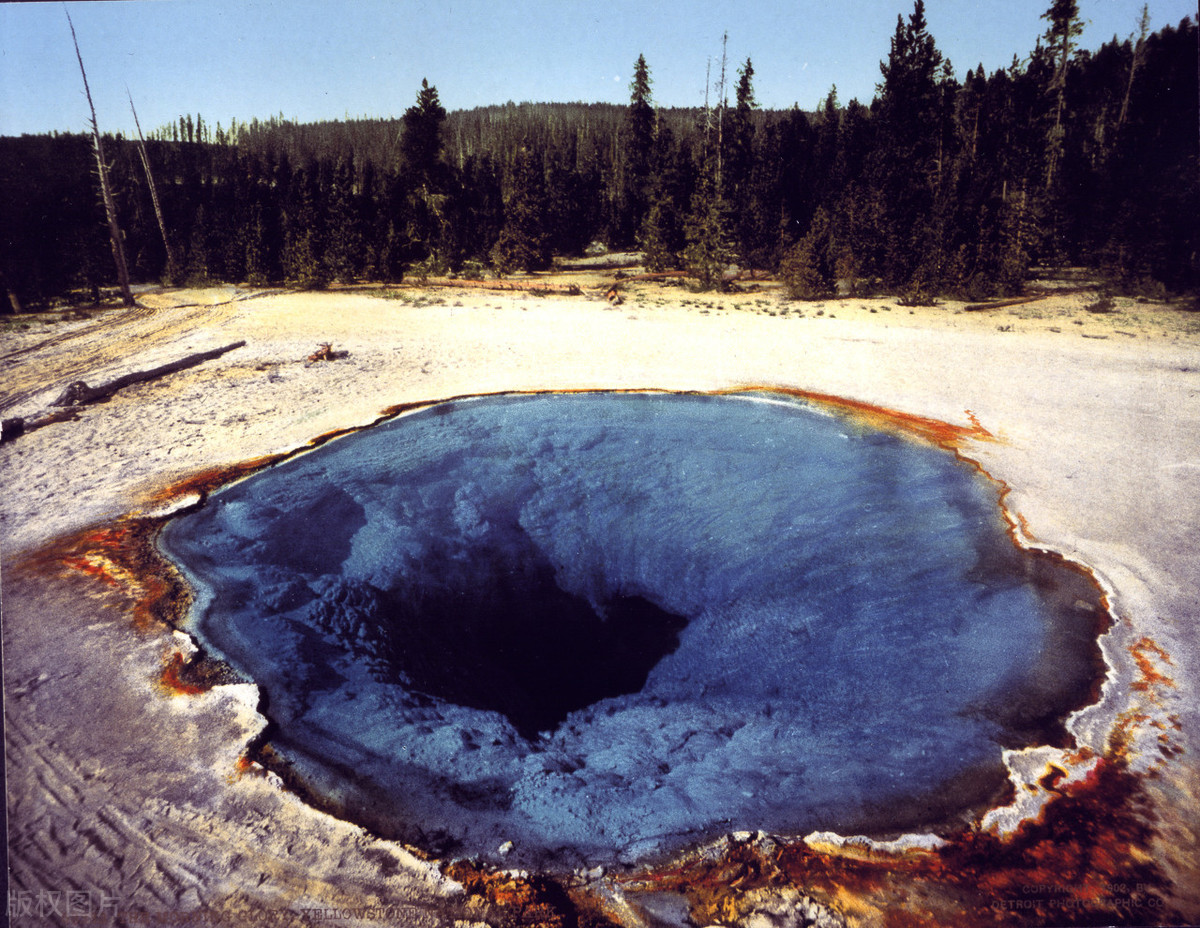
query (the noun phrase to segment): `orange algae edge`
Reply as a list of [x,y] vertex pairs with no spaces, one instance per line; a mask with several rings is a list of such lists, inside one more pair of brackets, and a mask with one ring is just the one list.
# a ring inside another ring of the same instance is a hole
[[159,680],[160,686],[172,695],[198,695],[207,691],[208,687],[186,680],[187,663],[182,652],[176,651],[165,665]]
[[782,395],[804,400],[836,410],[855,420],[878,427],[883,427],[919,437],[946,449],[957,450],[966,440],[995,441],[996,437],[981,424],[977,416],[969,410],[964,411],[972,425],[968,426],[957,425],[940,420],[916,415],[840,396],[795,388],[767,385],[750,385],[713,392],[717,395],[733,395],[749,393],[761,393]]
[[462,885],[468,894],[478,898],[501,915],[501,923],[542,928],[572,928],[584,925],[599,927],[616,924],[603,914],[599,906],[592,907],[582,895],[572,899],[562,887],[548,877],[484,869],[468,861],[454,861],[442,868],[445,875]]
[[1167,884],[1151,851],[1156,834],[1141,779],[1120,762],[1102,759],[1081,782],[1061,784],[1062,801],[1045,805],[1039,815],[1005,839],[970,827],[951,837],[946,845],[935,850],[915,848],[892,854],[849,844],[838,849],[760,837],[730,844],[720,855],[698,853],[664,866],[647,868],[620,881],[634,902],[638,892],[678,892],[686,897],[696,924],[719,922],[739,909],[739,900],[752,891],[790,887],[855,922],[893,926],[922,925],[1167,924],[1176,918],[1167,901]]
[[227,783],[232,784],[246,776],[263,778],[267,775],[267,769],[260,763],[256,761],[246,754],[242,754],[237,758],[232,769],[225,778]]
[[159,556],[153,545],[153,538],[158,526],[157,519],[129,518],[60,538],[21,559],[15,568],[29,576],[44,577],[65,571],[85,575],[128,597],[130,601],[129,613],[138,631],[151,631],[165,623],[170,624],[187,600],[186,592],[173,569]]
[[197,495],[203,500],[212,492],[227,484],[256,471],[269,466],[283,459],[287,455],[268,455],[262,457],[235,464],[205,469],[176,482],[164,486],[149,497],[148,502],[151,506],[170,504],[190,495]]
[[1174,734],[1182,730],[1177,715],[1162,715],[1165,711],[1164,698],[1169,690],[1176,689],[1176,684],[1166,670],[1175,664],[1163,647],[1146,635],[1128,647],[1138,669],[1138,676],[1129,686],[1142,697],[1141,707],[1128,709],[1120,715],[1110,735],[1109,754],[1131,763],[1138,750],[1134,747],[1140,734],[1145,734],[1147,729],[1154,729],[1158,734],[1153,739],[1164,759],[1170,759],[1185,752],[1181,742]]
[[1162,669],[1162,665],[1172,667],[1173,663],[1166,651],[1149,637],[1143,636],[1129,648],[1138,668],[1141,677],[1132,684],[1132,688],[1140,692],[1147,692],[1162,687],[1174,689],[1176,685],[1173,679]]

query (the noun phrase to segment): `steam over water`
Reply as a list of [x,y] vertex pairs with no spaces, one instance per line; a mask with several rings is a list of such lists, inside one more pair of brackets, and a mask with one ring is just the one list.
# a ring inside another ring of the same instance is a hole
[[897,437],[857,428],[792,402],[668,395],[590,394],[496,398],[444,404],[332,442],[220,491],[206,506],[169,524],[162,542],[200,591],[194,625],[203,643],[264,687],[271,742],[315,792],[373,828],[438,852],[491,856],[508,840],[517,848],[506,860],[541,865],[630,861],[730,830],[888,829],[919,824],[989,798],[1000,777],[1001,747],[1040,742],[1089,690],[1095,641],[1077,577],[1017,551],[1005,534],[995,489],[952,456]]

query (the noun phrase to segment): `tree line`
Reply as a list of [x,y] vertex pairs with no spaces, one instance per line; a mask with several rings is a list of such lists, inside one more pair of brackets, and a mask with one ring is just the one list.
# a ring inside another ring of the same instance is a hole
[[[976,298],[1019,291],[1033,263],[1089,265],[1106,271],[1114,287],[1159,295],[1195,289],[1200,271],[1196,24],[1190,19],[1150,34],[1146,12],[1132,34],[1091,52],[1076,46],[1081,24],[1076,0],[1052,0],[1043,36],[1031,53],[988,75],[980,65],[959,81],[928,30],[922,0],[899,18],[872,102],[841,102],[834,87],[816,112],[762,110],[755,100],[753,63],[749,58],[727,76],[724,58],[709,104],[689,109],[655,107],[650,66],[643,55],[634,65],[629,104],[509,104],[448,113],[427,80],[401,118],[299,124],[280,117],[213,127],[197,115],[155,130],[146,141],[104,137],[110,186],[133,279],[195,285],[218,280],[317,288],[333,281],[398,281],[406,275],[507,273],[545,269],[554,255],[579,255],[592,243],[642,251],[651,269],[684,268],[704,286],[719,286],[730,264],[779,272],[796,298],[881,288],[918,302],[941,293]],[[57,134],[0,139],[0,265],[9,307],[39,307],[80,289],[97,294],[115,280],[104,210],[99,201],[92,136]]]

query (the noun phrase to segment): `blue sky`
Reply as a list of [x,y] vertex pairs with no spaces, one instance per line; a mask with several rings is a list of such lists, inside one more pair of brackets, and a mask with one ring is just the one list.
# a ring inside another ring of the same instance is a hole
[[[103,129],[132,132],[126,87],[132,92],[145,131],[175,120],[182,113],[200,113],[210,125],[278,114],[301,120],[399,116],[414,100],[423,77],[435,85],[448,110],[512,100],[628,102],[633,63],[644,53],[650,66],[656,104],[668,106],[702,105],[707,62],[719,67],[722,33],[727,31],[731,71],[749,56],[754,61],[756,97],[764,107],[815,107],[835,83],[842,101],[871,99],[898,15],[909,16],[913,0],[588,0],[189,0],[101,0],[69,3]],[[88,114],[62,3],[0,3],[0,134],[85,130]],[[1051,0],[926,0],[930,32],[959,75],[982,62],[991,71],[1029,53],[1046,24],[1040,18]],[[1135,32],[1143,0],[1080,0],[1086,48]],[[1154,30],[1196,13],[1195,0],[1148,0]]]

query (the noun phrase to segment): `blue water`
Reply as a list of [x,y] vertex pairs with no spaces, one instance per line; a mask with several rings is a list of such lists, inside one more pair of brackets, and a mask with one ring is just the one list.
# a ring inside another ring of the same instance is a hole
[[863,429],[789,401],[646,394],[586,394],[494,398],[443,404],[337,440],[222,490],[203,509],[172,521],[161,541],[201,592],[194,624],[201,641],[264,687],[271,740],[317,793],[384,832],[441,852],[490,856],[511,839],[514,861],[584,863],[639,859],[726,830],[759,829],[781,833],[890,827],[948,813],[996,780],[1002,744],[1030,743],[1089,683],[1088,642],[1081,625],[1064,634],[1062,609],[1041,591],[1053,586],[1005,536],[995,488],[950,455],[895,436]]

